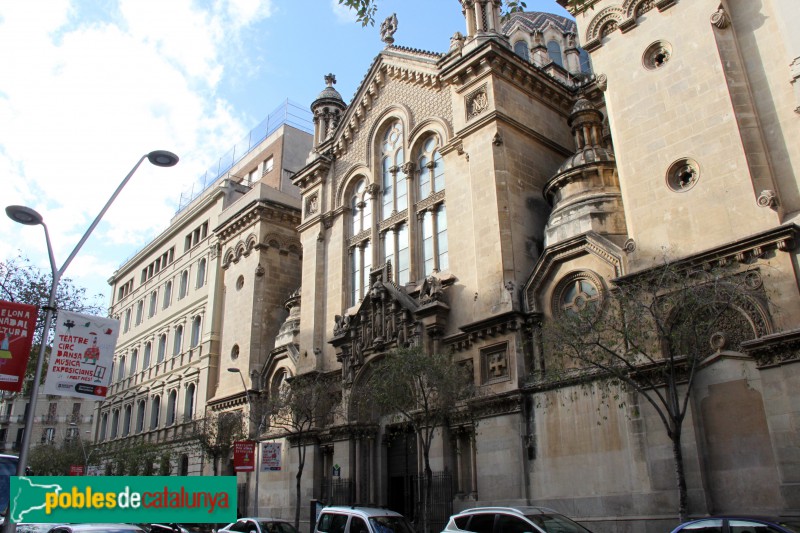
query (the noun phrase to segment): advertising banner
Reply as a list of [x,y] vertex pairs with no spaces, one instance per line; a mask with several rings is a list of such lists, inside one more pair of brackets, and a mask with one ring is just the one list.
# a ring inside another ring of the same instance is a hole
[[79,397],[94,400],[103,400],[107,393],[110,381],[113,356],[119,332],[119,321],[111,319],[59,310],[52,351],[49,360],[48,370],[43,389],[44,394]]
[[70,465],[70,471],[69,475],[72,476],[80,476],[84,475],[84,465]]
[[56,523],[227,523],[236,521],[237,497],[237,480],[235,476],[217,476],[212,483],[204,476],[36,476],[24,477],[12,476],[10,480],[11,504],[8,515],[13,522]]
[[36,306],[26,304],[14,303],[0,300],[0,390],[16,392],[21,391],[24,376],[31,350],[37,315],[37,310]]
[[275,471],[281,471],[281,443],[262,443],[262,465],[261,470],[262,472]]
[[255,470],[255,441],[236,441],[234,444],[234,470],[237,472],[251,472]]

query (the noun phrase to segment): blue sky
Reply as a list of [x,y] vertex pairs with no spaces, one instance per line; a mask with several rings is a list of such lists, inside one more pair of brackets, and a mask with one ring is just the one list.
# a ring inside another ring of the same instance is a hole
[[[0,4],[0,151],[0,195],[3,205],[22,204],[38,210],[47,222],[59,267],[107,199],[141,155],[155,149],[170,149],[182,158],[178,166],[166,170],[143,164],[65,273],[93,293],[110,294],[106,281],[117,267],[168,225],[181,197],[208,167],[287,98],[306,108],[324,87],[323,75],[334,72],[340,94],[349,102],[375,56],[384,46],[377,31],[382,19],[397,12],[396,45],[445,53],[453,33],[465,28],[458,0],[381,0],[376,26],[363,28],[333,0],[4,0]],[[0,258],[10,258],[20,250],[44,269],[49,269],[42,229],[19,226],[3,215],[0,219]],[[553,0],[527,0],[528,9],[567,15]]]

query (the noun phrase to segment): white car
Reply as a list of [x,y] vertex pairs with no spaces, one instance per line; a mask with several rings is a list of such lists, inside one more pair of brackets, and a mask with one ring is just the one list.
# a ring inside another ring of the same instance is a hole
[[293,524],[285,520],[266,517],[245,517],[237,520],[237,521],[217,530],[217,533],[298,533]]
[[414,529],[404,516],[391,510],[371,507],[347,506],[330,506],[322,509],[316,524],[315,533],[415,533]]
[[540,507],[479,507],[463,511],[451,517],[443,533],[460,533],[465,532],[480,533],[591,533],[589,530],[565,516],[551,509]]

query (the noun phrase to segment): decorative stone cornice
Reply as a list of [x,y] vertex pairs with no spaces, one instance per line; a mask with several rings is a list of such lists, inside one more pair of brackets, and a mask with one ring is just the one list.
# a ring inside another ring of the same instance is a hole
[[324,153],[319,155],[316,159],[297,172],[292,178],[292,183],[303,191],[309,188],[317,185],[324,184],[325,178],[330,168],[332,161],[330,157]]
[[490,317],[490,318],[463,325],[459,328],[461,332],[444,338],[443,343],[450,346],[452,353],[469,350],[473,344],[478,344],[484,341],[518,331],[524,325],[526,318],[522,313],[513,311]]
[[[644,13],[656,8],[660,13],[673,6],[678,0],[626,0],[620,5],[610,5],[596,13],[587,26],[583,47],[586,51],[591,52],[601,47],[603,38],[612,35],[618,29],[623,33],[633,30],[638,24],[639,17]],[[586,10],[582,7],[574,10],[575,13]],[[586,2],[592,4],[596,2]]]
[[379,223],[379,232],[392,228],[398,224],[402,223],[403,221],[407,220],[408,216],[408,209],[404,209],[403,211],[397,212],[391,215],[388,219],[384,220]]
[[213,230],[223,245],[242,232],[246,228],[261,220],[267,220],[280,222],[289,227],[295,228],[301,222],[300,210],[272,202],[263,198],[254,201],[243,207],[232,217]]
[[796,329],[790,331],[771,334],[753,340],[742,342],[742,348],[744,352],[756,360],[758,368],[766,368],[795,363],[800,363],[800,329]]

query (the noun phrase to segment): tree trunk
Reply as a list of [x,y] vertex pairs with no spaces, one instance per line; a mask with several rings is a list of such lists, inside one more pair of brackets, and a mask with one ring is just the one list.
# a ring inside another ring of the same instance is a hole
[[422,514],[423,516],[423,533],[430,533],[430,515],[432,495],[432,472],[429,460],[429,451],[428,447],[424,447],[424,472],[425,484],[423,504]]
[[679,518],[681,523],[687,521],[688,517],[688,494],[685,474],[685,470],[681,444],[681,437],[682,435],[681,426],[676,426],[669,435],[672,442],[673,453],[675,466],[675,471],[679,493]]
[[301,481],[304,467],[305,457],[305,445],[298,445],[298,470],[296,476],[296,499],[295,520],[294,524],[295,528],[299,530],[299,526],[301,510]]

